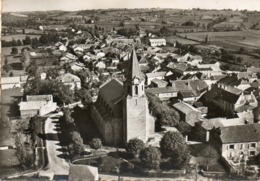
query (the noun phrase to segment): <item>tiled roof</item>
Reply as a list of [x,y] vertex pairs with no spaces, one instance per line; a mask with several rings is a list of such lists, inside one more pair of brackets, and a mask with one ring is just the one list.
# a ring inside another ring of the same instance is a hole
[[260,124],[258,123],[254,123],[256,124],[250,124],[235,126],[224,127],[220,128],[221,133],[220,136],[222,143],[234,143],[251,142],[255,142],[260,141]]
[[157,87],[155,88],[148,88],[147,91],[155,94],[162,93],[169,93],[178,92],[178,90],[172,87]]
[[52,99],[52,95],[27,95],[26,98],[27,102],[34,101],[51,101]]
[[146,73],[146,75],[148,78],[157,77],[161,77],[166,75],[166,71],[161,71],[163,72],[156,72],[150,73]]
[[160,86],[166,87],[168,83],[167,81],[166,83],[166,81],[155,78],[156,79],[151,80],[153,81],[150,81]]
[[47,104],[47,102],[41,101],[32,101],[30,102],[21,102],[19,103],[20,109],[21,110],[38,110]]
[[67,83],[70,82],[68,83],[75,82],[80,82],[80,78],[77,76],[70,73],[65,73],[67,74],[64,74],[57,78],[59,80],[63,82]]
[[123,85],[119,80],[115,79],[112,79],[106,82],[102,85],[100,87],[99,93],[100,95],[98,96],[102,96],[102,98],[109,104],[111,108],[112,107],[114,106],[114,100],[116,100],[122,96],[123,94]]

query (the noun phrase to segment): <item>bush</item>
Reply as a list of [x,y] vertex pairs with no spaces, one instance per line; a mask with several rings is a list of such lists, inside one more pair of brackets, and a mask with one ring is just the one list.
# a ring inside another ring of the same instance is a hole
[[127,145],[126,150],[126,151],[130,153],[136,158],[137,158],[141,150],[143,150],[145,147],[145,145],[143,141],[139,139],[135,138],[134,138],[130,140],[129,141]]
[[89,143],[89,144],[92,149],[96,149],[97,150],[101,148],[102,147],[102,143],[101,139],[97,138],[93,138]]
[[126,172],[130,170],[134,169],[134,164],[133,164],[129,162],[124,162],[122,163],[121,164],[121,170]]
[[141,162],[145,165],[146,168],[151,169],[156,169],[156,170],[160,168],[161,158],[161,153],[159,149],[155,147],[148,147],[144,149],[140,152],[140,158]]

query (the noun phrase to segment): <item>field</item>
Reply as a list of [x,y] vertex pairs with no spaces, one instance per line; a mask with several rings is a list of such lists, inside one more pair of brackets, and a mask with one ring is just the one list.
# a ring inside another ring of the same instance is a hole
[[[8,64],[10,64],[13,68],[13,70],[9,71],[9,73],[6,72],[1,69],[2,71],[1,70],[1,74],[4,78],[5,77],[10,75],[8,74],[12,71],[14,76],[23,75],[25,74],[25,71],[20,69],[19,66],[20,68],[20,58],[17,56],[13,57],[15,56],[10,55],[12,47],[2,47],[1,51],[2,53],[1,59],[4,60],[1,63],[1,64],[3,68],[5,57],[6,55],[8,60]],[[31,47],[29,46],[17,46],[16,48],[18,49],[18,53],[20,53],[22,48],[27,47]]]
[[182,44],[200,44],[198,42],[190,40],[176,36],[168,36],[167,38],[166,36],[166,41],[172,43],[176,43],[176,41],[177,41]]
[[[1,111],[0,132],[0,146],[10,146],[14,145],[14,140],[11,132],[10,131],[12,124],[8,119],[9,116],[19,116],[19,108],[17,104],[18,102],[16,101],[20,101],[20,97],[22,94],[20,90],[21,89],[12,89],[8,90],[2,90],[1,93]],[[8,150],[0,150],[0,178],[7,175],[21,171],[18,165],[18,161],[16,158],[14,149],[10,149]]]
[[16,35],[10,35],[1,37],[1,39],[7,41],[11,41],[13,39],[18,40],[18,39],[22,40],[25,39],[26,36],[30,36],[30,38],[38,38],[41,36],[39,35],[32,35],[22,34],[18,34]]
[[222,46],[225,48],[237,51],[238,50],[242,47],[243,47],[250,50],[260,48],[260,31],[246,30],[248,31],[243,31],[223,32],[208,32],[188,33],[181,33],[180,35],[184,37],[186,34],[188,38],[191,39],[202,42],[204,38],[208,35],[212,44],[216,44],[218,46]]
[[[32,29],[24,29],[25,31],[25,33],[29,33],[30,34],[30,33],[35,34],[33,33],[38,34],[42,34],[44,33],[40,30]],[[23,31],[22,29],[17,29],[16,31],[20,33],[24,32]],[[32,35],[28,35],[31,36],[32,36]]]

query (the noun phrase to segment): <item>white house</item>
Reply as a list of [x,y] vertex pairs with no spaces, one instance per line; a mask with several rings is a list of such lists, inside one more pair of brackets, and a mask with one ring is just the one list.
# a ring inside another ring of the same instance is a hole
[[53,98],[52,95],[33,95],[31,96],[27,95],[26,98],[27,101],[23,101],[19,103],[19,108],[21,117],[24,118],[32,117],[37,115],[42,116],[47,114],[57,109],[57,103],[53,102]]
[[150,46],[162,46],[162,45],[166,46],[166,40],[164,39],[149,39]]

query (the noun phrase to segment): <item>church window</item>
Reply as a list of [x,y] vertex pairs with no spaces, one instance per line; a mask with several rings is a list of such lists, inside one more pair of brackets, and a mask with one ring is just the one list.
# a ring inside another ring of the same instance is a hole
[[138,86],[135,86],[135,94],[138,95]]
[[128,92],[131,92],[131,88],[132,87],[128,86]]
[[143,85],[142,87],[142,92],[143,90]]

